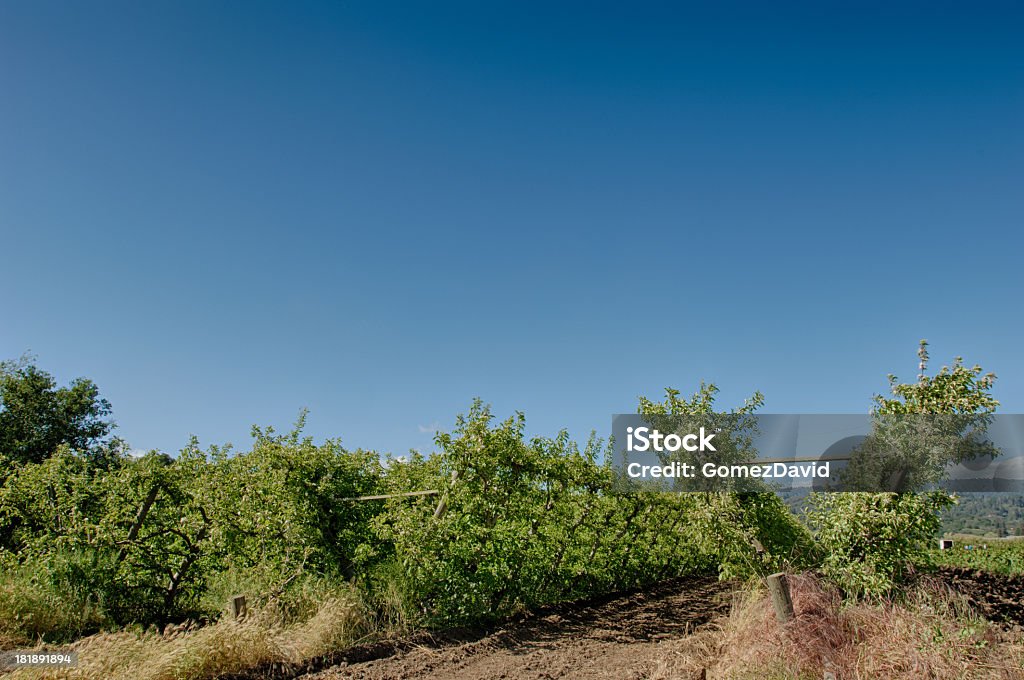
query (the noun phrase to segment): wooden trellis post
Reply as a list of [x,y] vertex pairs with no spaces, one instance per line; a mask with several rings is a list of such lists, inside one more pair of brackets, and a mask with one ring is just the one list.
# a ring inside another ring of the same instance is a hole
[[238,620],[245,616],[247,612],[247,603],[246,596],[240,594],[232,597],[229,604],[231,614],[233,619]]
[[786,573],[780,572],[771,575],[767,577],[767,581],[777,618],[781,623],[785,623],[793,619],[794,615],[794,611]]

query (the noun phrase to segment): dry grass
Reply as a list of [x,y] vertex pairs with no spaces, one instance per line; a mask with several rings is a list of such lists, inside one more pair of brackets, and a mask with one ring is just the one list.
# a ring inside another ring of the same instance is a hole
[[[698,678],[704,668],[709,678],[776,680],[805,678],[819,680],[830,670],[837,680],[953,679],[988,680],[1024,680],[1024,635],[1007,632],[979,618],[962,599],[937,582],[922,583],[901,603],[845,605],[836,591],[809,574],[790,579],[797,619],[783,627],[777,623],[769,598],[762,590],[739,594],[729,615],[683,639],[665,645],[668,651],[650,678],[659,680]],[[295,663],[352,645],[368,633],[371,627],[364,607],[355,592],[340,592],[324,600],[306,620],[285,624],[281,612],[269,606],[238,622],[227,619],[195,630],[170,630],[166,634],[121,632],[93,635],[69,646],[79,652],[79,668],[60,671],[19,670],[13,678],[59,678],[91,680],[177,680],[210,678],[273,662]]]
[[730,615],[713,626],[681,641],[651,677],[659,679],[699,677],[700,670],[706,667],[708,678],[773,680],[810,678],[821,680],[829,670],[837,680],[943,679],[1024,680],[1024,635],[1009,633],[977,616],[961,598],[936,581],[921,583],[902,604],[891,603],[844,605],[837,592],[810,575],[798,575],[790,581],[797,618],[785,626],[779,626],[768,596],[761,590],[739,596]]
[[144,633],[119,632],[98,634],[75,642],[67,648],[78,652],[79,664],[77,668],[47,671],[22,669],[13,674],[12,678],[41,678],[95,680],[186,680],[212,678],[222,674],[239,672],[261,664],[276,662],[296,663],[352,644],[368,633],[369,625],[363,606],[354,594],[343,592],[326,599],[312,617],[302,622],[284,625],[280,612],[271,607],[253,613],[239,622],[225,617],[214,624],[194,629],[170,629],[163,634],[152,631]]

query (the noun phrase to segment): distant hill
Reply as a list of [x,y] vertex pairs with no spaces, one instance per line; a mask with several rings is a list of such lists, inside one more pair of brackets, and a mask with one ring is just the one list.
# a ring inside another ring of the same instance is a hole
[[1014,536],[1024,536],[1024,495],[1001,493],[964,493],[958,497],[959,504],[942,512],[943,532],[949,534],[957,533],[981,536],[1009,537]]
[[[943,533],[947,535],[956,534],[991,537],[1024,537],[1024,494],[985,492],[965,492],[961,490],[958,496],[958,504],[944,511],[941,515]],[[800,514],[806,505],[808,492],[802,489],[782,491],[780,495],[794,513]]]

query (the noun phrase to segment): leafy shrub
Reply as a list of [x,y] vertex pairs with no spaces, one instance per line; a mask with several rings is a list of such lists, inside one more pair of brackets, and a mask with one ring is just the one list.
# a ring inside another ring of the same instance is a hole
[[941,525],[937,512],[953,502],[947,494],[936,492],[924,494],[840,493],[816,495],[809,519],[816,530],[816,537],[823,553],[822,572],[851,595],[877,598],[888,595],[914,571],[916,567],[930,563],[931,547]]

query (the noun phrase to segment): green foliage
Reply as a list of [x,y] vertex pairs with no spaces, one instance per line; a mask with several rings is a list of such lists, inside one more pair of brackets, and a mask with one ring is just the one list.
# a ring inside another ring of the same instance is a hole
[[459,418],[454,433],[437,435],[440,467],[428,469],[421,458],[389,467],[389,474],[420,477],[426,472],[431,487],[444,491],[444,511],[435,516],[439,502],[437,498],[393,499],[376,521],[380,536],[393,543],[398,565],[427,621],[448,623],[465,622],[506,614],[518,608],[579,597],[714,567],[714,556],[690,513],[695,507],[694,499],[676,495],[612,495],[610,469],[600,462],[602,443],[592,438],[581,451],[564,432],[553,438],[525,438],[522,414],[496,424],[488,408],[477,401],[467,416]]
[[[646,415],[670,415],[711,416],[716,414],[715,401],[719,388],[714,384],[708,384],[702,381],[697,391],[688,399],[680,397],[681,391],[671,388],[665,388],[666,398],[661,402],[654,402],[641,395],[638,413]],[[752,413],[762,406],[765,398],[761,392],[755,392],[742,406],[730,412],[737,414],[748,414]]]
[[1005,540],[993,539],[981,539],[975,536],[954,536],[954,546],[943,551],[933,547],[931,557],[936,565],[966,568],[1001,574],[1017,576],[1024,575],[1024,540],[1020,539]]
[[48,562],[31,559],[20,561],[10,554],[0,553],[0,644],[5,640],[23,646],[41,638],[65,641],[95,632],[109,622],[100,604],[92,593],[75,583],[66,569],[67,563],[77,561],[74,554],[65,555],[62,559]]
[[874,413],[872,419],[872,431],[862,444],[854,450],[848,467],[843,471],[842,480],[847,490],[862,491],[888,490],[897,492],[928,488],[946,479],[949,464],[985,457],[993,458],[1000,452],[986,437],[986,430],[991,418],[989,414],[902,414]]
[[[785,568],[806,566],[815,560],[816,549],[811,535],[776,494],[766,490],[759,492],[729,493],[702,493],[689,501],[695,502],[705,534],[713,541],[720,574],[726,578],[765,575]],[[694,432],[699,426],[709,430],[721,430],[716,441],[716,451],[707,459],[721,465],[755,460],[757,454],[752,447],[753,428],[757,425],[750,416],[763,404],[764,396],[757,391],[740,407],[729,412],[720,412],[714,409],[718,386],[702,383],[689,399],[680,397],[680,391],[667,388],[664,402],[655,402],[642,397],[638,412],[652,420],[652,425],[664,432]],[[680,452],[679,460],[698,467],[707,460],[698,457],[703,454]],[[745,480],[752,489],[765,488],[759,480]]]
[[[50,458],[20,466],[0,489],[0,531],[8,559],[33,566],[38,588],[92,603],[107,623],[160,623],[190,617],[217,616],[229,594],[246,591],[257,605],[273,602],[285,611],[301,609],[302,592],[352,579],[360,583],[385,620],[395,623],[465,623],[499,616],[522,608],[636,586],[681,574],[715,571],[726,577],[763,573],[804,560],[811,551],[809,537],[773,494],[615,494],[603,444],[593,437],[581,449],[563,432],[552,438],[527,438],[521,413],[499,423],[479,400],[451,433],[438,434],[439,454],[382,462],[375,452],[345,450],[334,440],[318,445],[301,436],[302,418],[288,435],[255,427],[251,450],[239,453],[216,447],[203,451],[194,440],[174,458],[156,452],[137,458],[118,456],[99,464],[94,457],[63,445]],[[668,401],[667,410],[711,409],[715,387],[705,385],[693,400]],[[437,489],[442,495],[355,502],[357,496]],[[57,638],[68,631],[50,630]]]
[[[319,573],[334,573],[347,578],[357,575],[356,547],[373,539],[367,522],[380,508],[342,500],[378,492],[382,470],[377,453],[360,450],[348,451],[332,439],[319,446],[299,435],[304,424],[304,413],[291,433],[282,437],[269,430],[253,429],[254,443],[252,451],[233,457],[223,450],[211,449],[203,500],[211,525],[211,537],[224,553],[227,564],[244,569],[270,569],[283,582],[306,569]],[[193,444],[181,456],[195,466],[206,465],[204,454]]]
[[[809,534],[774,494],[618,493],[603,445],[593,437],[581,450],[564,432],[553,438],[526,438],[522,413],[497,423],[488,408],[477,400],[466,417],[459,417],[454,432],[436,437],[442,453],[428,460],[419,457],[389,466],[386,485],[439,489],[444,497],[392,499],[375,521],[379,536],[393,546],[395,566],[407,588],[402,597],[419,605],[421,618],[431,622],[460,623],[506,614],[519,608],[589,596],[687,573],[717,571],[725,578],[771,572],[785,565],[805,565],[815,550]],[[641,409],[660,416],[712,415],[716,387],[704,384],[691,400],[670,389],[664,404],[641,400]],[[761,400],[757,397],[741,411],[750,412]]]
[[[681,436],[702,430],[716,433],[715,450],[689,452],[682,449],[676,452],[659,454],[663,466],[672,463],[685,464],[697,469],[708,463],[719,465],[737,464],[755,459],[758,453],[753,448],[753,437],[756,433],[756,419],[752,414],[763,402],[763,396],[757,392],[739,408],[729,412],[717,412],[714,407],[718,386],[703,383],[689,399],[681,398],[678,390],[667,388],[664,402],[654,402],[641,396],[638,412],[651,427],[663,433],[674,433]],[[699,478],[677,478],[671,483],[674,491],[696,491],[721,490],[722,481]],[[731,490],[748,492],[767,491],[767,487],[759,480],[747,479],[735,482]]]
[[89,380],[82,378],[72,381],[69,386],[58,388],[53,377],[35,366],[27,356],[20,360],[0,362],[0,464],[5,460],[18,464],[40,462],[55,452],[61,444],[82,451],[89,450],[101,441],[111,430],[113,423],[105,418],[111,414],[111,406],[107,400],[100,398],[97,386]]
[[984,373],[979,364],[969,368],[964,366],[962,357],[955,357],[952,367],[944,366],[934,376],[926,376],[926,370],[930,359],[927,340],[921,340],[918,351],[920,373],[916,383],[900,383],[895,375],[888,375],[892,397],[875,395],[875,412],[887,414],[993,414],[1000,403],[990,395],[996,378],[995,373]]
[[[931,558],[931,547],[941,526],[938,512],[955,504],[953,498],[944,492],[915,494],[856,493],[816,494],[811,499],[812,509],[808,516],[824,556],[823,571],[854,597],[875,597],[889,594],[913,572],[915,565],[929,565]],[[889,376],[893,398],[876,396],[874,412],[885,423],[893,416],[954,414],[967,417],[954,423],[954,428],[984,424],[986,416],[994,411],[998,403],[990,394],[995,375],[982,373],[981,367],[965,368],[958,356],[952,368],[944,367],[934,376],[925,375],[928,361],[927,343],[922,341],[918,353],[921,371],[917,384],[898,384],[895,376]],[[894,454],[898,458],[897,444],[921,435],[916,431],[913,437],[899,436],[885,440]],[[929,461],[934,468],[950,460]],[[940,447],[943,455],[957,447]],[[934,432],[924,438],[932,443]]]
[[[435,455],[383,460],[373,451],[349,451],[332,439],[318,445],[303,435],[304,413],[289,434],[254,427],[251,449],[239,453],[215,446],[204,451],[194,440],[174,458],[157,452],[130,458],[117,445],[99,446],[95,437],[63,438],[44,454],[23,452],[0,484],[0,617],[8,616],[0,635],[62,639],[106,626],[219,616],[228,596],[244,591],[255,605],[275,606],[287,618],[301,619],[321,594],[333,592],[345,581],[358,583],[381,620],[393,625],[472,623],[547,603],[580,598],[697,572],[744,578],[817,564],[852,595],[885,595],[930,554],[929,545],[938,528],[937,511],[949,502],[943,494],[839,494],[817,498],[811,516],[817,542],[775,493],[622,493],[608,461],[608,448],[593,436],[581,447],[562,432],[553,437],[527,437],[522,413],[499,422],[478,400],[450,433],[439,433]],[[730,413],[715,413],[716,386],[703,384],[689,399],[670,389],[661,403],[641,398],[638,411],[659,424],[722,426],[720,454],[738,462],[751,457],[749,417],[764,401],[759,393]],[[991,378],[958,362],[914,386],[893,385],[894,400],[875,399],[879,415],[943,408],[970,418],[989,413]],[[4,365],[17,396],[58,392],[34,367]],[[80,616],[44,616],[41,610],[57,602],[73,603]],[[362,502],[356,498],[382,493],[397,496]],[[432,489],[437,495],[402,495]],[[98,397],[86,389],[83,404]],[[19,396],[12,404],[37,403]]]
[[817,494],[813,500],[814,506],[808,516],[824,557],[821,567],[824,574],[851,595],[873,598],[888,595],[914,571],[915,566],[924,566],[930,562],[931,548],[940,527],[938,511],[952,503],[945,493],[905,494],[859,493]]
[[[354,574],[360,545],[374,541],[369,522],[376,509],[366,505],[353,505],[341,499],[377,491],[382,471],[376,454],[364,451],[348,452],[333,440],[319,446],[299,434],[302,420],[293,433],[280,437],[271,430],[254,430],[253,450],[234,456],[216,447],[203,452],[194,441],[175,458],[156,453],[137,458],[123,456],[99,466],[91,456],[62,445],[52,457],[17,467],[0,488],[0,557],[34,567],[36,588],[95,602],[112,623],[161,623],[182,618],[216,615],[222,605],[211,602],[210,591],[244,582],[260,586],[253,598],[287,600],[314,575],[339,581]],[[238,577],[235,584],[226,584],[224,574]]]
[[956,357],[952,367],[943,367],[933,376],[925,375],[929,358],[926,341],[922,341],[918,351],[920,374],[917,383],[899,384],[895,376],[889,375],[892,399],[876,395],[873,413],[873,432],[855,453],[843,477],[848,488],[865,491],[891,487],[888,480],[902,479],[899,490],[922,489],[945,479],[947,465],[986,456],[993,457],[999,454],[985,438],[985,431],[998,402],[989,394],[995,379],[994,373],[982,374],[981,366],[965,367],[960,357]]

